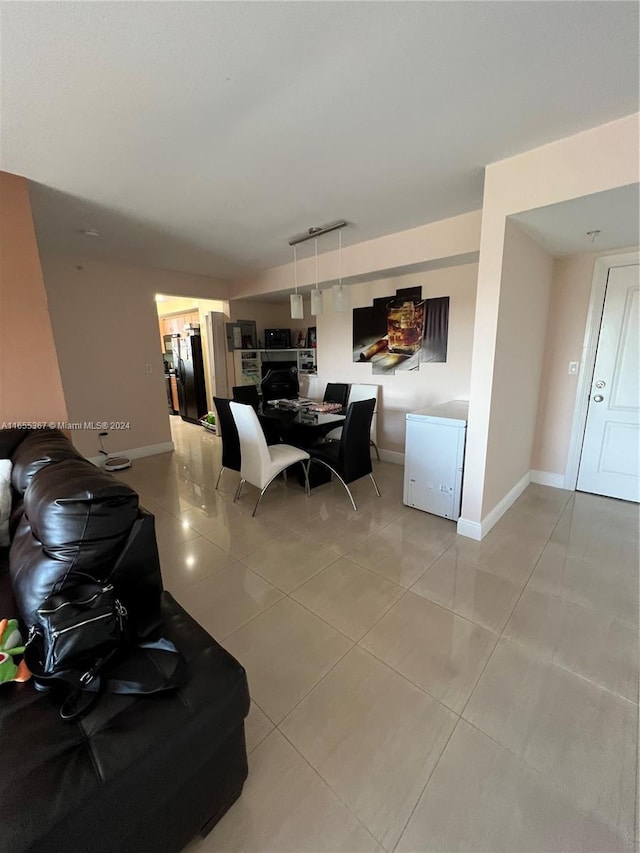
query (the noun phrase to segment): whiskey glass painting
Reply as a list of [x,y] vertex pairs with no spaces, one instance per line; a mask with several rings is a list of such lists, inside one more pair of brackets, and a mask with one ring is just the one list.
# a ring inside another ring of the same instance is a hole
[[421,350],[424,334],[425,300],[408,299],[404,297],[399,297],[387,302],[387,320],[388,352],[410,356]]

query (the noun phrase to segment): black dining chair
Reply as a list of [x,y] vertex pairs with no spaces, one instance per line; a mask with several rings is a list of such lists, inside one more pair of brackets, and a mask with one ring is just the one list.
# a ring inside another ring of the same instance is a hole
[[217,491],[223,471],[228,469],[240,472],[241,468],[241,454],[239,437],[236,425],[230,407],[230,399],[214,397],[213,400],[217,415],[218,432],[222,440],[222,465],[215,486]]
[[253,385],[233,386],[233,401],[251,405],[257,413],[260,402],[260,398],[257,386]]
[[[249,405],[257,412],[259,411],[260,401],[260,397],[256,385],[247,385],[243,386],[233,386],[233,402],[237,402]],[[262,426],[268,446],[280,443],[282,440],[280,433],[276,428],[267,422],[262,421]]]
[[349,389],[349,385],[346,383],[333,383],[329,382],[326,386],[323,398],[323,402],[335,403],[339,403],[342,407],[346,407]]
[[372,418],[376,402],[374,398],[350,403],[342,428],[342,434],[339,442],[329,442],[309,449],[312,463],[316,462],[328,468],[341,482],[350,498],[353,508],[358,509],[348,484],[368,475],[372,480],[377,496],[380,497],[380,492],[372,472],[370,448],[370,431]]

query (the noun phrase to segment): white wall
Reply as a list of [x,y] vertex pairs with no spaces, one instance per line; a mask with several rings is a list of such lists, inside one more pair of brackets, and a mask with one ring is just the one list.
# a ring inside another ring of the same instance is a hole
[[[227,299],[227,285],[205,277],[147,268],[105,263],[72,257],[48,254],[41,257],[58,359],[70,422],[129,422],[130,429],[109,431],[108,450],[121,451],[164,444],[171,441],[155,294],[160,293],[218,299]],[[74,431],[72,438],[79,450],[89,457],[96,456],[98,449],[97,431],[83,430]],[[152,373],[146,371],[146,364],[152,364]]]
[[510,220],[506,224],[502,270],[502,286],[494,367],[492,404],[483,505],[483,518],[529,472],[530,468],[542,369],[553,264],[551,257],[530,237]]
[[421,364],[419,370],[388,375],[373,375],[371,364],[353,362],[352,311],[342,312],[327,311],[317,318],[318,348],[318,382],[321,393],[327,381],[368,383],[380,386],[377,425],[378,444],[381,449],[404,453],[405,414],[428,405],[452,399],[468,399],[470,378],[477,272],[477,263],[458,266],[348,286],[351,308],[370,306],[373,298],[394,294],[396,289],[421,285],[424,298],[450,296],[448,354],[446,364]]

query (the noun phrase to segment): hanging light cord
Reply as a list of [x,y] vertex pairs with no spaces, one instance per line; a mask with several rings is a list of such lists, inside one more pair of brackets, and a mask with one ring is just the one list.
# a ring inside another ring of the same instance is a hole
[[318,284],[319,280],[318,273],[318,242],[316,237],[315,241],[315,274],[316,283],[315,285],[317,291],[318,289]]
[[339,238],[339,253],[338,257],[339,273],[339,284],[342,288],[342,279],[341,264],[342,248],[341,233],[341,229],[338,230]]
[[293,246],[294,258],[294,283],[295,293],[297,294],[298,290],[297,271],[297,249],[296,245]]

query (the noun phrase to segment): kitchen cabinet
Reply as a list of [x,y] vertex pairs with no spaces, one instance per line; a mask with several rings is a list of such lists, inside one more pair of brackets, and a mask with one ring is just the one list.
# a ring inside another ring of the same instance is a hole
[[161,341],[162,351],[165,352],[164,341],[164,337],[178,334],[184,336],[184,329],[186,325],[198,325],[200,322],[199,312],[197,310],[184,312],[179,314],[167,315],[159,317],[159,328]]
[[179,411],[179,405],[177,384],[177,380],[175,375],[171,374],[170,378],[171,398],[173,406],[174,411],[177,412]]

